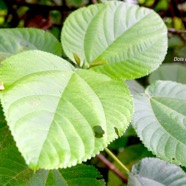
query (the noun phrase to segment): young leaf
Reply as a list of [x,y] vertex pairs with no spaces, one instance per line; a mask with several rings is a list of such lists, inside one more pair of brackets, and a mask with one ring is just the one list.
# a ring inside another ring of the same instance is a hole
[[14,28],[16,29],[10,28],[12,29],[0,29],[0,61],[2,61],[6,58],[18,53],[28,50],[34,50],[36,49],[52,53],[61,56],[62,52],[61,45],[59,41],[51,34],[40,29],[28,28]]
[[75,186],[73,185],[80,186],[88,186],[86,185],[93,186],[105,186],[105,182],[102,180],[102,176],[101,175],[93,166],[83,165],[77,165],[77,166],[65,169],[53,170],[48,171],[46,170],[40,170],[35,174],[32,177],[28,182],[26,185],[27,186],[49,186],[53,185],[58,186]]
[[75,11],[66,19],[62,32],[62,43],[64,51],[71,60],[75,62],[73,55],[74,52],[79,56],[80,60],[89,64],[103,61],[107,64],[92,67],[91,70],[103,73],[113,78],[132,79],[144,76],[156,69],[162,62],[165,56],[167,48],[167,30],[161,18],[153,11],[149,9],[126,3],[117,1],[109,1],[105,3],[93,5],[86,8],[82,8]]
[[157,80],[168,80],[175,81],[179,83],[182,83],[186,84],[186,66],[181,64],[175,63],[170,63],[168,64],[164,64],[154,72],[151,74],[150,74],[149,78],[149,82],[151,83]]
[[132,171],[129,175],[129,179],[128,184],[130,186],[184,186],[186,182],[186,175],[185,173],[180,167],[173,164],[168,163],[157,158],[145,158],[133,166]]
[[145,145],[157,156],[167,161],[175,163],[181,165],[186,166],[186,158],[185,160],[186,152],[186,142],[185,138],[186,132],[186,85],[174,82],[168,81],[158,81],[151,85],[146,89],[145,93],[134,96],[135,111],[132,124],[136,131],[138,135]]
[[80,58],[74,53],[73,54],[74,58],[78,66],[82,65],[81,64]]
[[[126,85],[121,81],[115,81],[105,75],[91,71],[79,69],[75,69],[67,62],[58,57],[48,53],[39,51],[28,51],[16,55],[4,61],[0,70],[0,78],[6,89],[0,92],[2,104],[9,127],[20,151],[30,168],[36,170],[40,168],[48,169],[71,166],[86,160],[103,150],[109,143],[123,134],[130,122],[133,109],[133,105],[129,91]],[[95,126],[100,126],[102,130],[102,137],[96,138],[94,128]],[[115,131],[116,127],[119,130],[117,135]],[[27,61],[27,66],[24,66],[25,61]]]

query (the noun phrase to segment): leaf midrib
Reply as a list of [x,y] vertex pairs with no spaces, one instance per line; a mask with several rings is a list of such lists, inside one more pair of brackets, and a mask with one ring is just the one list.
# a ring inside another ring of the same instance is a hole
[[[94,60],[95,60],[102,56],[104,52],[116,42],[118,42],[118,39],[119,41],[121,37],[132,29],[135,25],[140,24],[141,24],[141,22],[142,20],[146,18],[154,12],[150,11],[148,14],[144,15],[144,17],[140,19],[140,21],[138,21],[126,30],[119,36],[116,38],[115,39],[111,44],[106,47],[108,48],[105,48],[103,52],[97,56]],[[99,15],[100,11],[104,11],[103,10],[99,10],[99,11],[93,18],[89,24],[86,31],[85,30],[85,37],[86,35],[87,35],[87,31],[93,20]],[[90,62],[87,60],[86,53],[85,56],[85,60],[89,62],[88,63],[91,63],[91,60]],[[82,46],[85,46],[85,38],[84,36],[84,45]],[[106,10],[104,13],[105,15]],[[106,7],[105,9],[107,10]],[[92,50],[91,48],[90,50]]]
[[[169,136],[173,137],[177,142],[178,144],[178,142],[184,145],[185,147],[186,145],[186,144],[184,144],[181,140],[176,137],[177,136],[171,135],[173,134],[168,131],[167,130],[162,124],[161,126],[161,121],[160,123],[157,117],[153,111],[152,106],[151,108],[153,113],[155,118],[156,118],[157,121],[161,128],[164,129],[164,132],[165,130],[168,135]],[[157,103],[158,103],[166,107],[166,106],[161,103],[157,101]],[[156,101],[155,99],[154,101]],[[169,108],[168,106],[167,108]],[[170,110],[171,110],[171,109],[170,108]],[[173,111],[174,111],[174,110],[173,109]],[[178,112],[178,114],[179,114],[179,113]],[[181,114],[180,113],[180,115],[181,115]],[[185,116],[184,115],[184,117],[185,117]]]
[[[61,93],[61,97],[60,95],[58,103],[56,106],[54,114],[55,113],[53,116],[53,120],[52,118],[51,123],[53,123],[54,119],[56,116],[56,112],[59,106],[60,102],[61,98],[62,100],[63,94],[64,94],[66,89],[68,86],[70,81],[73,76],[74,73],[72,73],[71,76],[67,82],[65,87],[63,93]],[[49,128],[48,129],[48,130],[45,140],[43,141],[43,145],[41,145],[42,149],[41,147],[40,152],[38,155],[37,162],[36,164],[37,166],[40,160],[40,158],[42,154],[43,148],[47,140],[46,140],[50,132],[50,130],[52,126],[51,124]]]
[[[96,97],[97,95],[97,100],[99,100],[99,102],[102,107],[103,115],[104,113],[105,122],[104,122],[106,126],[107,121],[106,123],[106,116],[104,110],[104,108],[101,101],[100,100],[98,96],[94,90],[92,88],[81,76],[76,73],[73,73],[71,76],[71,77],[68,82],[65,88],[63,93],[61,95],[59,100],[58,105],[57,105],[55,110],[57,110],[59,106],[61,98],[62,98],[65,93],[70,81],[73,77],[73,75],[78,75],[78,76],[91,90],[94,94]],[[50,131],[50,129],[52,125],[51,124],[48,130],[48,134],[47,133],[46,137],[43,143],[42,147],[44,147],[47,137],[49,135]],[[39,154],[37,163],[36,163],[37,165],[39,161],[42,153],[43,148],[41,148],[41,150]],[[53,122],[56,115],[56,112],[53,113],[55,113],[54,115],[51,123]],[[104,127],[107,129],[107,126]],[[104,138],[107,139],[107,136]],[[108,132],[104,133],[107,134],[107,133]]]

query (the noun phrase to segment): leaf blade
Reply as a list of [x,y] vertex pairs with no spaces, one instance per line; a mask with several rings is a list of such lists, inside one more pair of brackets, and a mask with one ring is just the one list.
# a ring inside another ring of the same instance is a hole
[[[162,62],[165,56],[167,48],[167,30],[164,24],[158,15],[152,11],[144,8],[115,1],[116,2],[107,2],[103,4],[89,7],[85,9],[81,9],[76,12],[71,14],[64,24],[64,28],[62,32],[62,44],[65,52],[70,59],[75,62],[72,56],[72,53],[76,53],[80,58],[82,63],[92,64],[92,62],[103,61],[108,62],[106,64],[93,67],[90,69],[114,78],[123,79],[132,79],[146,75],[156,69]],[[81,26],[75,21],[78,14],[78,20],[83,22]],[[81,31],[77,37],[75,32],[81,27]],[[148,24],[151,22],[156,22],[158,26]],[[77,38],[79,42],[75,42]],[[76,28],[72,30],[71,27]],[[88,17],[90,21],[87,21]],[[71,35],[71,41],[69,39]]]
[[186,98],[185,94],[186,86],[182,84],[177,83],[168,81],[158,81],[146,89],[145,94],[135,96],[134,102],[136,111],[132,123],[138,135],[141,139],[147,148],[149,149],[160,158],[170,162],[177,163],[175,164],[186,166],[186,163],[184,159],[186,146],[185,141],[185,127],[186,115],[185,111],[186,105]]
[[41,50],[55,54],[60,56],[62,55],[62,51],[60,43],[53,35],[48,32],[43,31],[43,30],[31,28],[13,28],[9,29],[1,29],[0,32],[0,43],[1,41],[0,48],[0,61],[2,61],[8,57],[21,52],[29,50]]
[[[5,88],[1,93],[1,100],[7,121],[19,149],[29,167],[35,170],[42,168],[49,169],[63,167],[68,167],[89,159],[102,150],[112,141],[122,135],[124,131],[128,126],[131,118],[133,107],[132,100],[127,87],[123,82],[113,80],[106,76],[95,72],[81,69],[75,70],[63,60],[51,54],[40,51],[38,55],[41,55],[44,61],[38,57],[34,58],[33,63],[31,59],[29,68],[24,68],[20,61],[20,56],[24,59],[29,58],[39,52],[33,51],[29,51],[17,55],[4,61],[0,72],[2,81],[4,78]],[[97,138],[94,132],[94,126],[100,126],[102,135]],[[10,62],[16,66],[14,72],[4,73],[9,67]],[[45,64],[45,68],[40,72],[43,63]],[[118,134],[116,134],[115,129],[118,128]],[[24,74],[20,69],[24,69]],[[5,83],[9,83],[8,87]]]
[[132,171],[133,172],[129,174],[129,181],[128,185],[132,186],[141,185],[145,186],[152,185],[156,186],[159,185],[166,185],[174,186],[177,185],[184,185],[186,180],[186,175],[185,173],[180,167],[173,164],[168,163],[157,158],[145,158],[133,166]]

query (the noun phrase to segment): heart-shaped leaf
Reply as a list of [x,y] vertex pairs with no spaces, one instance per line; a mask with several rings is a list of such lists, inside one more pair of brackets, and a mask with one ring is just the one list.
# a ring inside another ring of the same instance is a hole
[[62,52],[61,45],[59,41],[51,34],[48,32],[44,31],[40,29],[28,28],[14,28],[16,29],[10,28],[12,29],[0,29],[0,61],[1,61],[10,56],[24,51],[27,50],[34,50],[36,49],[52,53],[61,56]]
[[181,165],[186,166],[186,142],[185,138],[186,134],[186,85],[174,82],[168,81],[157,81],[157,82],[149,86],[146,90],[144,94],[135,95],[134,98],[135,111],[133,121],[132,123],[138,135],[147,147],[156,155],[162,159],[171,162]]
[[[18,147],[29,167],[35,170],[41,168],[49,169],[63,167],[68,167],[86,160],[98,153],[102,150],[112,141],[123,134],[130,121],[133,109],[131,97],[127,87],[122,81],[113,80],[108,76],[91,71],[79,69],[74,69],[71,64],[60,58],[49,53],[38,51],[28,51],[13,56],[2,62],[0,73],[0,79],[4,84],[5,90],[1,91],[1,99],[7,122]],[[24,65],[26,60],[26,68]]]
[[62,32],[62,43],[64,51],[69,58],[76,63],[74,55],[80,59],[80,65],[86,68],[92,67],[91,69],[105,74],[113,78],[132,79],[140,77],[148,74],[157,68],[163,60],[165,56],[167,48],[167,30],[161,18],[152,10],[145,8],[141,8],[135,5],[117,1],[110,1],[105,3],[90,6],[86,8],[82,8],[75,11],[66,19]]
[[129,175],[129,179],[128,186],[178,186],[185,185],[186,181],[186,174],[180,167],[173,164],[168,163],[157,158],[145,158],[133,166],[131,173]]

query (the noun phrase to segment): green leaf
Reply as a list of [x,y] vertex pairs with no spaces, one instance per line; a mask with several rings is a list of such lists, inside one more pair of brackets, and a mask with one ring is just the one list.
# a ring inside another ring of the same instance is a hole
[[28,179],[32,172],[33,171],[29,170],[25,163],[23,158],[20,153],[16,147],[12,137],[4,120],[3,114],[2,113],[2,109],[0,109],[0,185],[7,186],[17,186],[24,185],[25,181]]
[[34,50],[36,49],[52,53],[60,56],[62,55],[62,51],[60,42],[51,34],[48,32],[39,29],[29,28],[14,28],[16,29],[10,28],[12,29],[0,29],[0,62],[2,61],[6,58],[18,53],[28,50]]
[[186,42],[184,46],[183,44],[183,47],[179,47],[175,48],[175,55],[178,56],[176,57],[180,59],[174,59],[174,61],[179,62],[185,63],[186,61]]
[[[22,52],[21,55],[16,55],[9,57],[11,58],[6,59],[6,61],[1,63],[0,75],[0,79],[3,84],[4,88],[5,89],[12,85],[14,82],[20,79],[30,75],[30,74],[39,73],[42,75],[43,72],[48,71],[58,71],[58,68],[64,71],[72,71],[75,69],[74,68],[70,63],[63,59],[50,53],[43,52],[35,50],[36,51],[32,51]],[[13,62],[17,61],[16,62],[16,63]],[[50,86],[49,83],[48,86]],[[17,73],[14,72],[16,71]]]
[[0,124],[0,151],[6,147],[9,147],[7,146],[12,145],[13,142],[12,137],[9,130],[8,131],[8,126],[5,124]]
[[0,153],[0,181],[1,185],[6,186],[18,186],[23,185],[30,176],[32,173],[32,172],[26,165],[23,159],[14,144],[7,147],[2,150],[1,148]]
[[133,166],[132,171],[129,175],[128,185],[131,186],[178,186],[185,185],[186,181],[186,175],[185,173],[180,167],[173,164],[168,163],[157,158],[144,158],[138,163]]
[[8,126],[7,126],[5,118],[3,114],[3,111],[1,105],[0,106],[0,151],[6,147],[8,147],[8,146],[13,144],[15,145],[14,141],[13,140],[9,130],[8,131]]
[[[74,186],[76,184],[78,186],[85,186],[89,185],[90,186],[104,186],[105,184],[103,180],[102,176],[95,167],[88,165],[77,165],[77,166],[65,169],[60,169],[60,171],[63,176],[67,182],[69,186]],[[72,176],[73,174],[73,178]]]
[[[0,103],[0,129],[4,127],[5,125],[6,127],[6,125],[5,116],[4,118],[2,107]],[[1,137],[0,136],[0,138],[1,138]],[[1,140],[0,139],[0,141],[1,141]]]
[[79,57],[75,54],[73,54],[75,60],[78,66],[80,66],[80,64],[81,62]]
[[88,0],[67,0],[66,3],[68,7],[75,7],[86,6],[84,5],[88,4]]
[[0,181],[1,185],[6,186],[18,186],[22,185],[33,186],[53,186],[51,185],[60,186],[72,186],[76,185],[83,186],[89,185],[90,186],[101,186],[105,185],[101,175],[94,167],[90,166],[82,165],[78,165],[75,167],[65,169],[46,171],[48,170],[39,170],[38,172],[34,173],[27,167],[21,155],[18,151],[7,127],[1,127],[0,130]]
[[[80,165],[71,168],[55,170],[48,171],[46,170],[39,170],[38,172],[34,173],[27,167],[23,159],[15,146],[15,143],[13,142],[9,132],[6,127],[5,130],[0,129],[0,137],[4,137],[6,145],[5,145],[0,141],[1,148],[0,149],[0,181],[1,185],[12,186],[18,186],[22,185],[31,186],[53,186],[51,185],[60,186],[72,186],[76,185],[83,186],[104,186],[105,184],[100,173],[92,166]],[[9,136],[9,139],[6,138]],[[6,133],[4,132],[6,129]]]
[[177,47],[181,47],[184,46],[184,41],[177,35],[172,35],[168,40],[168,48],[173,48],[173,49]]
[[97,62],[104,61],[103,65],[95,66],[90,69],[107,75],[113,78],[132,79],[144,76],[156,69],[162,62],[165,56],[167,48],[167,30],[161,18],[153,11],[149,9],[126,3],[117,1],[110,1],[105,3],[93,5],[86,8],[82,8],[75,11],[66,19],[62,32],[62,43],[64,51],[69,58],[76,63],[73,56],[74,53],[78,55],[81,62],[81,67],[84,64],[96,64]]
[[149,82],[151,83],[157,80],[168,80],[175,81],[179,83],[183,83],[186,84],[186,66],[181,64],[175,63],[171,63],[173,64],[164,64],[149,76]]
[[175,163],[181,165],[186,166],[186,158],[185,160],[186,152],[186,142],[185,138],[186,132],[186,85],[174,82],[168,81],[157,81],[157,82],[149,86],[146,90],[144,94],[137,95],[134,97],[134,101],[135,111],[132,124],[136,131],[138,135],[145,145],[150,150],[157,156],[167,161]]
[[[41,168],[48,169],[73,166],[94,156],[106,147],[112,141],[122,135],[128,126],[131,119],[133,108],[131,97],[127,87],[123,82],[114,80],[102,74],[91,71],[79,69],[74,69],[71,64],[60,58],[49,53],[38,51],[28,51],[16,55],[3,61],[0,71],[0,80],[4,82],[5,90],[1,91],[1,99],[7,122],[18,147],[29,167],[35,170]],[[100,126],[102,130],[98,130],[99,136],[101,132],[103,136],[98,138],[95,135],[95,126]],[[27,61],[27,65],[24,66],[25,61]],[[115,131],[117,127],[118,135]]]
[[93,186],[105,186],[105,184],[100,173],[92,166],[84,165],[77,165],[77,166],[65,169],[54,170],[48,171],[44,170],[40,170],[35,174],[32,177],[27,184],[27,186],[49,186],[53,185],[58,186],[88,186],[86,185]]
[[1,11],[6,10],[7,10],[7,7],[5,3],[4,4],[4,0],[1,0],[0,3],[0,9]]

